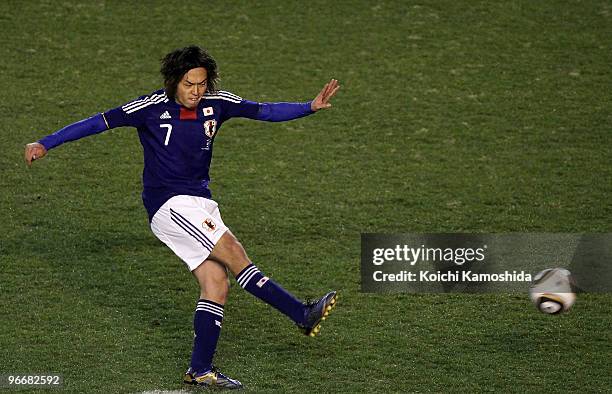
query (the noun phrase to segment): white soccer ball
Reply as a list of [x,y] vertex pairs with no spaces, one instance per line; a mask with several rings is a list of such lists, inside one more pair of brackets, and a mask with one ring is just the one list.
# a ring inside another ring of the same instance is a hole
[[562,268],[550,268],[542,271],[535,276],[529,292],[531,300],[541,312],[549,314],[557,314],[569,310],[574,303],[576,298],[574,287],[575,284],[570,271]]

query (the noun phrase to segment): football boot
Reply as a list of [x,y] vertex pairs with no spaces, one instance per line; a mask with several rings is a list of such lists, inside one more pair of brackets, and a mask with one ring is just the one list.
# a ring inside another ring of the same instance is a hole
[[196,372],[190,367],[185,374],[183,382],[187,384],[209,387],[228,389],[242,389],[243,387],[242,383],[235,379],[230,378],[221,373],[214,365],[210,370],[203,372]]
[[298,327],[305,335],[313,337],[320,333],[321,326],[321,322],[326,319],[326,318],[337,303],[337,291],[333,291],[328,293],[318,300],[305,303],[306,308],[304,324],[298,324]]

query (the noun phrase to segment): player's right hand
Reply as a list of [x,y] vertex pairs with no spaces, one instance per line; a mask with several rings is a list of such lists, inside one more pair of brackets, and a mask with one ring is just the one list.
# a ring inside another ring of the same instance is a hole
[[33,142],[35,143],[30,143],[25,146],[25,153],[24,155],[27,166],[31,166],[32,162],[41,158],[45,156],[47,152],[46,148],[41,144],[37,142]]

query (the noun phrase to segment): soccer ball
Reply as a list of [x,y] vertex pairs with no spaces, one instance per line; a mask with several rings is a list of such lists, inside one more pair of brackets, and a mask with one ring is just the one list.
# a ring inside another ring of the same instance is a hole
[[529,292],[531,300],[541,312],[548,314],[557,314],[569,310],[574,303],[576,298],[574,290],[575,283],[570,271],[562,268],[545,269],[535,276]]

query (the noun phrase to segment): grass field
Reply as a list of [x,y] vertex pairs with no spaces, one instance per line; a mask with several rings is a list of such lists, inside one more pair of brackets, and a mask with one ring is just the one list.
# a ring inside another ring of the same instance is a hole
[[190,356],[197,285],[181,262],[151,234],[140,197],[142,152],[134,129],[119,129],[61,146],[28,170],[23,161],[23,146],[61,127],[160,88],[159,59],[171,49],[193,43],[207,47],[221,66],[222,88],[257,101],[309,101],[331,76],[343,84],[332,110],[293,122],[272,124],[243,120],[228,121],[217,137],[211,187],[225,220],[260,268],[301,297],[315,297],[332,288],[340,291],[339,305],[318,339],[303,338],[286,319],[233,284],[216,361],[224,372],[245,382],[248,391],[314,392],[610,392],[612,384],[611,294],[583,294],[570,314],[553,317],[536,313],[525,294],[451,295],[372,295],[359,292],[360,233],[480,232],[611,232],[612,211],[612,4],[608,1],[389,1],[229,2],[11,1],[0,1],[0,172],[0,373],[62,373],[65,392],[140,392],[148,390],[178,390]]

